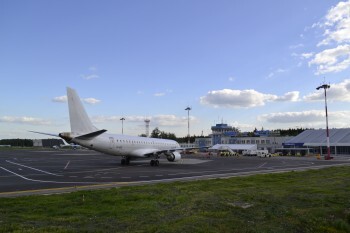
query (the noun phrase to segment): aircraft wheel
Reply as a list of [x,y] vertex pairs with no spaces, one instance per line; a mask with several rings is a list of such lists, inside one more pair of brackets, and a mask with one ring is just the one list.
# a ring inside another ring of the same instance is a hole
[[124,159],[125,158],[121,159],[121,165],[125,165],[126,164],[126,160]]
[[154,166],[155,165],[155,161],[153,160],[151,160],[150,163],[151,166]]
[[159,166],[159,160],[155,160],[155,166]]
[[125,160],[125,165],[129,165],[130,164],[130,160],[131,159],[127,158]]

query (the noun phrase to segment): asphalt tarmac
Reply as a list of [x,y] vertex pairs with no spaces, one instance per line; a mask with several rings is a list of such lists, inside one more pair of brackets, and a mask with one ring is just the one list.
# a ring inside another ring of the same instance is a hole
[[169,162],[165,159],[160,159],[160,165],[156,167],[150,167],[150,159],[132,160],[128,166],[121,166],[120,157],[116,157],[89,150],[58,150],[48,149],[46,150],[0,150],[0,197],[10,197],[39,194],[51,194],[69,192],[80,190],[96,189],[164,182],[182,181],[239,176],[266,173],[271,173],[312,169],[317,169],[332,166],[350,165],[350,156],[339,156],[332,160],[317,159],[313,157],[274,157],[270,158],[248,157],[210,157],[206,154],[186,155],[179,162]]

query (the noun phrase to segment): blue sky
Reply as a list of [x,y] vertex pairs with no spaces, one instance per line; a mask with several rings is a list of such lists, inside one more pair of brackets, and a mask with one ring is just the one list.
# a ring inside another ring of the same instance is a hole
[[329,128],[349,127],[350,117],[350,1],[331,1],[307,0],[301,1],[254,0],[246,1],[202,0],[164,1],[160,0],[140,1],[43,1],[39,0],[31,1],[3,0],[0,4],[0,79],[1,83],[0,102],[0,138],[43,138],[26,131],[31,130],[54,133],[70,130],[67,105],[65,98],[67,86],[76,89],[85,104],[86,109],[96,127],[106,129],[112,133],[121,133],[121,117],[125,117],[124,133],[138,135],[145,132],[143,120],[147,117],[151,120],[150,129],[157,127],[161,130],[183,136],[187,135],[187,105],[191,107],[190,135],[209,135],[211,125],[223,122],[249,132],[255,128],[271,129],[303,127],[325,128],[324,105],[324,94],[322,90],[316,92],[316,87],[325,82],[331,85],[328,93]]

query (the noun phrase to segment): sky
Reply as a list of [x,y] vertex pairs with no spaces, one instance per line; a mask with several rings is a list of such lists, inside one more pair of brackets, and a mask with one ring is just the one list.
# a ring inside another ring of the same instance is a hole
[[244,131],[251,131],[255,129],[326,128],[324,90],[315,90],[321,84],[330,84],[327,92],[329,128],[349,128],[350,117],[350,1],[297,0],[293,1],[267,0],[175,0],[124,1],[120,0],[28,0],[0,0],[0,139],[13,138],[48,138],[43,135],[32,134],[28,130],[51,133],[70,132],[70,127],[66,94],[66,86],[77,90],[94,125],[111,133],[121,134],[122,128],[121,116],[125,118],[123,125],[124,134],[135,135],[145,134],[145,118],[150,119],[150,131],[157,127],[162,131],[174,133],[179,137],[187,136],[188,111],[184,108],[190,107],[190,135],[207,135],[211,133],[211,126],[223,122]]

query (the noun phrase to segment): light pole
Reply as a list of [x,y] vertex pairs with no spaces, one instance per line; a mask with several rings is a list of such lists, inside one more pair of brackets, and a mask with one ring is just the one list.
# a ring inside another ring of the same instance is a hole
[[326,121],[326,127],[327,143],[327,156],[325,156],[325,159],[328,160],[332,159],[330,155],[330,143],[329,136],[328,119],[328,115],[327,104],[327,100],[326,89],[330,88],[330,85],[326,84],[324,84],[316,88],[318,90],[322,88],[324,89],[325,99],[325,105]]
[[189,106],[184,110],[188,111],[188,147],[190,143],[190,131],[189,128],[190,130],[189,117],[189,112],[191,109]]
[[123,122],[125,119],[123,116],[120,120],[122,121],[122,135],[123,133]]

